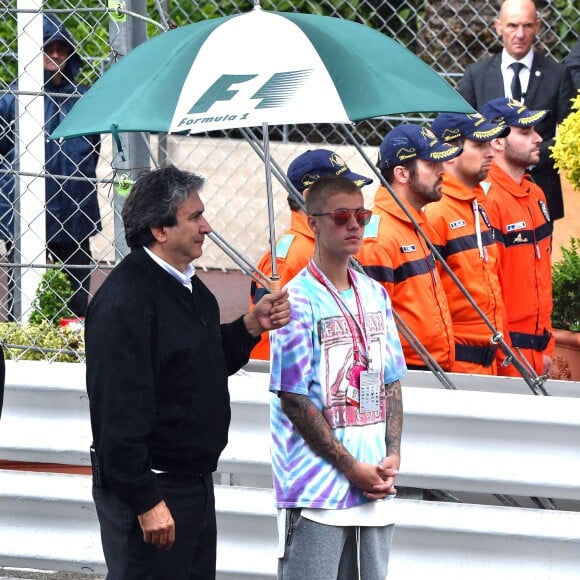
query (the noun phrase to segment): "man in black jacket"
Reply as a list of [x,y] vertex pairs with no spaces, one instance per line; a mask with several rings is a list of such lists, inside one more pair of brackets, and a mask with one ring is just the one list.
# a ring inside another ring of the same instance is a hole
[[247,362],[251,350],[263,331],[278,328],[289,322],[290,310],[286,291],[266,295],[253,310],[232,323],[221,325],[217,300],[196,275],[191,262],[201,256],[204,237],[212,230],[203,215],[204,207],[199,196],[204,179],[170,166],[141,175],[126,201],[122,213],[127,243],[132,251],[108,276],[88,307],[85,328],[88,390],[93,438],[93,494],[100,523],[102,542],[110,580],[208,580],[215,577],[216,557],[216,529],[212,474],[227,440],[230,414],[227,378]]
[[504,48],[502,52],[468,67],[457,89],[469,103],[480,112],[484,104],[495,98],[504,97],[513,98],[522,102],[531,110],[548,110],[552,112],[535,128],[542,138],[540,161],[531,172],[532,178],[545,192],[552,221],[564,217],[564,210],[560,177],[550,157],[549,146],[553,144],[556,127],[570,112],[571,100],[575,93],[572,80],[566,66],[534,50],[533,45],[541,25],[534,2],[530,0],[504,0],[495,23],[496,32],[501,37]]
[[569,71],[573,81],[576,91],[580,90],[580,37],[573,47],[565,58],[563,62],[567,67]]

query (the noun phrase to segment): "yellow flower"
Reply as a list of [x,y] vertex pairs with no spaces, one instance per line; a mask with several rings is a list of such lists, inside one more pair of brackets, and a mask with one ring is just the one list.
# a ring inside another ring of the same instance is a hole
[[554,145],[550,147],[551,152],[551,156],[555,161],[555,167],[566,174],[566,178],[575,190],[580,191],[580,89],[572,103],[572,111],[563,121],[559,126],[555,139]]

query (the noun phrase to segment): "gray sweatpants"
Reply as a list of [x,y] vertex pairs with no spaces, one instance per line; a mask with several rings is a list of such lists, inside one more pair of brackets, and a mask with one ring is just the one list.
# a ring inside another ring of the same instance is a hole
[[386,580],[390,551],[394,529],[394,525],[379,527],[348,526],[344,527],[321,524],[300,516],[300,509],[288,509],[286,516],[285,545],[284,557],[278,559],[278,580]]

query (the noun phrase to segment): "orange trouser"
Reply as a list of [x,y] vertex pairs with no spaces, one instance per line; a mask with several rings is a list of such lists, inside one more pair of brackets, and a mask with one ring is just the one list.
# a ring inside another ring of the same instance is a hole
[[497,365],[494,361],[491,366],[485,367],[479,364],[465,361],[458,361],[456,360],[452,367],[451,372],[468,374],[497,375]]
[[[520,348],[516,350],[513,346],[512,348],[517,356],[518,352],[521,356],[526,358],[529,363],[538,375],[542,375],[543,371],[543,352],[535,350]],[[501,363],[498,367],[498,374],[501,376],[522,377],[520,373],[514,365],[510,364],[506,366],[501,366]]]

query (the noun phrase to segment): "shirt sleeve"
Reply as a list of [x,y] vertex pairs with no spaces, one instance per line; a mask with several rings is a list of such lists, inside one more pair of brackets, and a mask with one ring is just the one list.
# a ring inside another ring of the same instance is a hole
[[313,326],[312,319],[308,320],[309,303],[306,299],[299,297],[291,288],[289,297],[292,311],[290,322],[282,328],[270,332],[271,350],[271,365],[270,392],[284,391],[299,394],[308,395],[313,373],[313,362],[315,354],[314,334],[316,330]]

